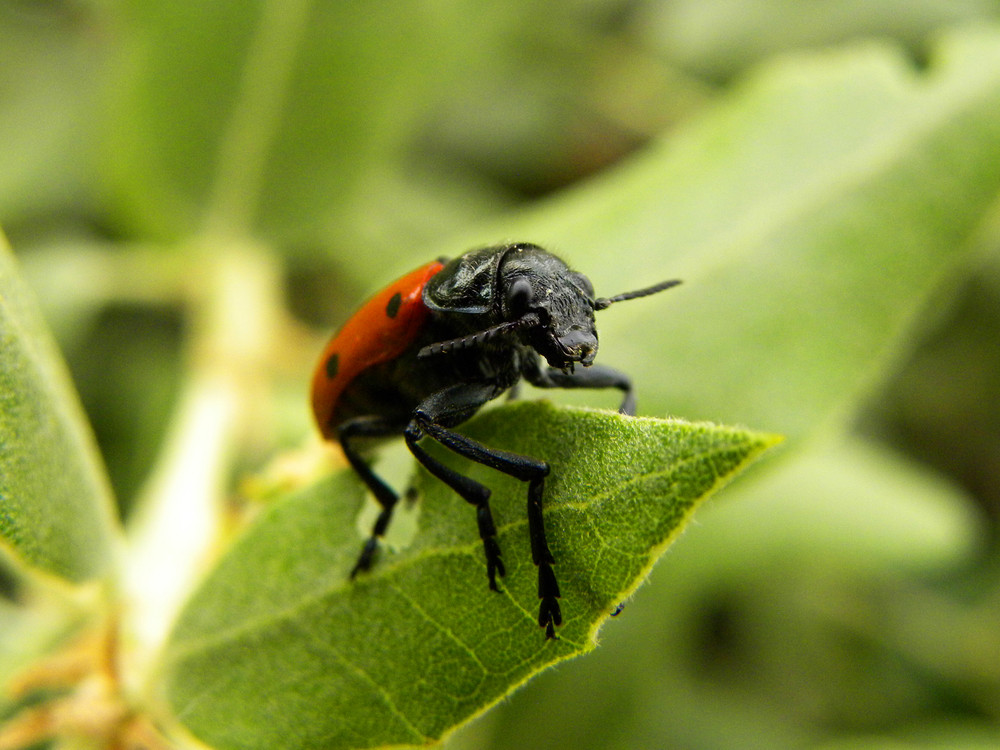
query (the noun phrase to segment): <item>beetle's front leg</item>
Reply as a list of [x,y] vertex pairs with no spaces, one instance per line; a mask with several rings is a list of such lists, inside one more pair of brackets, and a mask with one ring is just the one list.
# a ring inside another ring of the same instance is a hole
[[597,364],[587,367],[578,367],[572,373],[549,367],[543,369],[537,361],[525,370],[524,376],[532,385],[542,388],[589,388],[593,389],[616,388],[623,392],[623,399],[619,409],[620,413],[631,416],[636,413],[636,402],[631,380],[626,374],[614,369]]

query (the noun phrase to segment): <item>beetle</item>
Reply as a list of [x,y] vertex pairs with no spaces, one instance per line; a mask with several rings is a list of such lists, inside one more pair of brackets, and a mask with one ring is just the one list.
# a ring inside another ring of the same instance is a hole
[[636,413],[632,382],[624,373],[593,363],[599,347],[594,314],[615,303],[657,293],[680,283],[676,279],[612,297],[596,298],[590,280],[538,245],[519,241],[470,251],[452,260],[438,259],[406,274],[371,297],[330,340],[323,351],[312,380],[312,408],[322,437],[339,443],[349,463],[374,496],[381,509],[351,573],[351,579],[372,567],[379,542],[388,529],[399,495],[374,472],[366,459],[371,440],[402,436],[417,461],[474,507],[484,550],[489,588],[498,592],[497,577],[506,575],[489,502],[490,489],[433,458],[420,443],[427,436],[457,454],[528,483],[528,531],[533,561],[538,570],[539,624],[550,639],[561,622],[560,593],[543,524],[543,489],[550,467],[544,460],[488,447],[454,430],[487,403],[524,380],[540,388],[616,388],[624,393],[619,412],[629,415]]

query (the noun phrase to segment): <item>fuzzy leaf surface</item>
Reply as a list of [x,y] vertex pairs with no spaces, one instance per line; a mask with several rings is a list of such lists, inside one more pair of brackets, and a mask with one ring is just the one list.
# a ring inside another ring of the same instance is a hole
[[491,410],[469,425],[465,432],[491,446],[546,458],[553,469],[545,487],[545,521],[561,587],[564,622],[555,641],[547,641],[537,625],[537,577],[528,542],[524,485],[488,469],[457,462],[465,472],[494,489],[492,504],[507,571],[500,594],[489,591],[474,511],[436,479],[420,472],[415,483],[421,494],[418,533],[407,549],[382,553],[373,571],[351,583],[347,577],[362,544],[355,518],[364,493],[355,478],[345,472],[276,504],[231,550],[184,611],[166,655],[168,699],[181,723],[203,741],[216,748],[343,748],[426,743],[487,708],[547,665],[593,649],[598,629],[619,602],[635,589],[701,500],[777,440],[773,437],[720,426],[618,416],[613,413],[526,403]]
[[117,528],[113,516],[109,486],[86,421],[57,350],[29,291],[19,277],[13,256],[0,237],[0,431],[0,544],[29,567],[77,583],[102,574],[111,560]]

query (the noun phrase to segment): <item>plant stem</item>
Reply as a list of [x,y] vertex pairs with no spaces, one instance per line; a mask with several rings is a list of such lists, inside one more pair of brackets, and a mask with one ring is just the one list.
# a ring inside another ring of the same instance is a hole
[[281,319],[279,271],[269,253],[248,243],[213,243],[209,251],[204,240],[196,250],[204,271],[191,281],[192,336],[189,373],[161,454],[140,499],[128,529],[126,559],[122,583],[125,605],[122,642],[128,651],[123,658],[123,682],[130,693],[140,689],[178,611],[214,553],[221,531],[232,461],[241,446],[246,429],[258,423],[266,381],[266,358],[273,346],[276,324]]

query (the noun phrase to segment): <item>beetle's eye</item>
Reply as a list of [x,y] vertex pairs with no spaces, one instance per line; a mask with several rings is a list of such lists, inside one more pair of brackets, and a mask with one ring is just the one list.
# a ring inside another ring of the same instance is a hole
[[527,279],[522,278],[518,278],[511,285],[507,294],[507,304],[508,310],[511,316],[516,318],[527,312],[532,296],[532,291],[530,283]]

